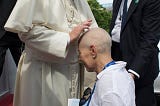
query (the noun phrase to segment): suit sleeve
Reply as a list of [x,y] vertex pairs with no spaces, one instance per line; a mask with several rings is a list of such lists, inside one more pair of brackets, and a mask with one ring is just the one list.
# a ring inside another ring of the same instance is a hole
[[160,0],[146,0],[146,3],[143,9],[144,9],[143,12],[141,28],[140,37],[140,44],[135,56],[135,57],[129,68],[133,70],[141,76],[139,77],[143,77],[144,73],[145,73],[146,67],[147,65],[151,65],[151,61],[153,58],[153,57],[157,52],[158,51],[157,46],[158,43],[160,38]]
[[68,50],[68,45],[70,38],[68,33],[60,32],[49,29],[44,26],[35,26],[28,32],[24,33],[19,33],[19,36],[22,41],[26,43],[25,44],[27,52],[31,53],[32,56],[38,59],[49,62],[54,62],[63,61],[67,54]]

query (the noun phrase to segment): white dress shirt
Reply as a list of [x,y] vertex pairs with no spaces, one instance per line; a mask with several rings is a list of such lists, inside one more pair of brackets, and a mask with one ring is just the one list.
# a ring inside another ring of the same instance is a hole
[[120,62],[116,62],[116,64],[108,67],[98,74],[97,77],[98,80],[97,80],[95,89],[89,106],[135,106],[135,87],[134,82],[130,75],[126,70],[125,68],[126,64],[125,62],[119,61]]
[[[123,9],[124,1],[126,0],[122,0],[120,8],[116,19],[114,28],[113,28],[111,33],[112,37],[112,40],[116,42],[120,42],[120,38],[121,26],[122,19]],[[127,8],[128,10],[130,5],[132,0],[128,0],[127,4]]]

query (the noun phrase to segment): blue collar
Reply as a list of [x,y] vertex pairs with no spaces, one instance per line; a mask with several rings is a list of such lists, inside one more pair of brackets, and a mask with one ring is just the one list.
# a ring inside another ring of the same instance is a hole
[[110,66],[115,64],[115,61],[114,60],[108,63],[104,66],[103,70]]

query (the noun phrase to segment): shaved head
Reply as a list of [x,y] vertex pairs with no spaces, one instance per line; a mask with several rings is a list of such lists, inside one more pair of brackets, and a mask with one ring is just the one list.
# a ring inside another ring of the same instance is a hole
[[110,54],[111,50],[111,44],[112,46],[111,42],[111,38],[110,36],[104,29],[100,28],[93,28],[89,29],[86,33],[83,34],[79,40],[79,47],[90,47],[91,45],[95,45],[97,49],[97,52],[100,53],[104,53],[109,52]]
[[92,28],[90,29],[80,37],[79,42],[79,48],[78,46],[79,54],[79,59],[85,66],[88,72],[96,72],[97,74],[102,71],[102,70],[106,63],[107,63],[113,60],[111,56],[111,38],[110,36],[104,29],[100,28]]

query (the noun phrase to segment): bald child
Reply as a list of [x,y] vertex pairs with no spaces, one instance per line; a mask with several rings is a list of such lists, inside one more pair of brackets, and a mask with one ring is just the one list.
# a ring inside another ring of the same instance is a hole
[[80,37],[79,42],[79,59],[85,66],[88,72],[96,72],[97,76],[97,80],[94,87],[93,88],[91,95],[87,102],[86,101],[85,105],[90,106],[135,106],[135,87],[134,82],[132,78],[125,68],[126,64],[126,62],[120,61],[114,61],[111,56],[111,38],[110,36],[104,29],[100,28],[94,28],[90,29],[84,34]]

